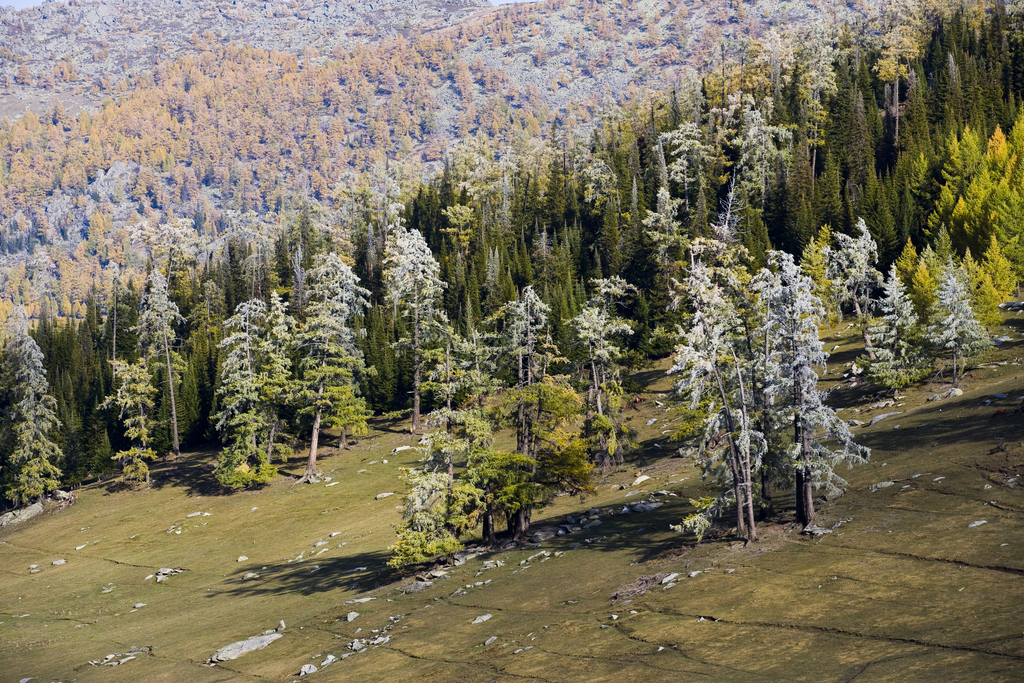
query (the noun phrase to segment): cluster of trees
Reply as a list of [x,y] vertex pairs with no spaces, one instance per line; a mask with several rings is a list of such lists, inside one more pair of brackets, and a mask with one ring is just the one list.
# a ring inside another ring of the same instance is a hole
[[[1019,225],[1024,149],[1016,19],[997,6],[987,14],[945,15],[915,27],[916,51],[893,60],[888,42],[870,49],[850,38],[814,34],[806,50],[767,41],[735,64],[725,53],[714,71],[653,99],[606,110],[586,136],[555,124],[542,137],[470,138],[451,148],[442,173],[417,186],[397,161],[340,179],[323,202],[315,194],[247,212],[225,210],[215,219],[152,215],[124,245],[126,269],[105,268],[86,286],[78,316],[37,302],[38,321],[30,334],[39,352],[54,412],[46,435],[56,447],[45,460],[62,471],[41,480],[73,483],[120,465],[122,477],[145,479],[147,459],[220,438],[226,443],[216,475],[229,487],[266,482],[298,438],[311,438],[306,476],[313,477],[321,429],[340,428],[343,447],[372,414],[408,412],[412,429],[425,435],[426,465],[416,472],[396,556],[411,561],[457,544],[459,534],[480,524],[489,537],[503,518],[520,537],[528,531],[530,511],[561,491],[589,491],[591,468],[617,464],[630,440],[619,413],[628,386],[620,371],[686,348],[676,359],[694,415],[704,426],[708,473],[718,483],[688,527],[698,531],[714,512],[738,505],[746,534],[755,534],[750,512],[786,481],[798,488],[802,520],[811,520],[814,486],[828,484],[835,461],[863,457],[812,386],[814,370],[823,360],[816,329],[847,310],[861,317],[869,378],[890,389],[920,378],[936,355],[947,356],[955,380],[968,358],[984,350],[984,326],[998,325],[996,304],[1024,273]],[[13,407],[0,437],[0,472],[7,502],[16,502],[26,461]],[[192,83],[186,93],[139,92],[169,111],[200,91],[205,67],[195,66],[167,81]],[[82,260],[103,260],[112,224],[100,212]],[[41,257],[22,277],[49,277],[55,287],[65,279]],[[514,428],[515,449],[495,450],[492,434]],[[27,390],[13,389],[2,397],[4,408],[20,404]],[[102,109],[111,120],[130,98]],[[88,145],[103,144],[104,123]]]

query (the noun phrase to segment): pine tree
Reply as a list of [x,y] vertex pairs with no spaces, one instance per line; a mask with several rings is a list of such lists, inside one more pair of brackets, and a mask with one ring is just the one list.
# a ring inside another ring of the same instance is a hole
[[937,294],[931,317],[934,322],[928,329],[928,334],[933,347],[941,354],[948,353],[952,361],[953,385],[957,386],[960,376],[964,373],[964,360],[982,356],[990,349],[991,343],[982,325],[976,318],[970,304],[970,295],[966,283],[967,277],[962,268],[955,265],[951,260],[947,260]]
[[874,382],[889,389],[897,390],[923,377],[928,371],[927,358],[918,342],[919,326],[913,303],[907,294],[894,263],[884,287],[884,295],[880,302],[881,315],[870,331],[876,345],[876,361],[870,363],[867,376]]
[[137,328],[138,338],[147,358],[164,362],[166,366],[166,376],[168,385],[170,412],[170,420],[173,454],[176,459],[180,454],[177,407],[174,387],[176,370],[172,358],[176,355],[173,350],[177,337],[174,326],[183,321],[176,304],[168,298],[167,281],[158,269],[154,269],[147,281],[149,289],[143,298]]
[[766,379],[772,381],[768,392],[791,411],[794,436],[791,464],[796,480],[796,509],[798,521],[805,526],[810,525],[814,517],[814,489],[823,486],[832,492],[845,483],[835,472],[835,467],[841,462],[852,464],[865,461],[870,451],[854,443],[847,424],[837,416],[834,410],[824,404],[822,392],[817,389],[818,376],[815,368],[824,366],[828,356],[823,350],[818,331],[818,323],[824,312],[820,302],[812,293],[812,281],[800,273],[791,256],[783,252],[772,252],[769,265],[778,271],[780,286],[766,290],[769,332],[768,337],[774,345],[773,353],[778,353],[779,375]]
[[387,295],[397,314],[400,308],[403,315],[411,319],[411,335],[399,340],[400,347],[411,349],[413,370],[413,400],[411,430],[415,434],[420,429],[420,415],[422,364],[422,347],[428,340],[432,322],[439,313],[440,298],[447,285],[439,277],[440,266],[434,258],[421,233],[416,230],[408,230],[398,226],[388,234],[385,250],[384,279]]
[[11,470],[3,475],[7,486],[5,494],[8,499],[23,504],[38,500],[58,487],[62,473],[58,466],[64,457],[62,451],[51,438],[51,434],[62,426],[57,417],[57,402],[50,393],[41,350],[30,334],[27,312],[19,305],[11,312],[7,327],[8,338],[4,350],[3,375],[7,390],[11,392],[10,426],[13,438],[13,451],[9,458]]
[[259,298],[238,304],[233,316],[224,322],[225,336],[218,346],[226,352],[221,374],[220,401],[221,411],[218,415],[217,427],[231,439],[230,447],[222,451],[215,474],[220,483],[236,488],[268,483],[276,474],[276,468],[269,464],[259,445],[259,439],[267,426],[264,411],[260,409],[262,380],[260,362],[258,355],[266,314],[266,305]]
[[153,398],[158,390],[152,385],[152,377],[144,361],[129,364],[123,361],[114,361],[113,366],[118,385],[116,392],[106,399],[102,407],[115,406],[119,408],[119,415],[125,427],[125,436],[132,444],[130,448],[119,452],[112,457],[118,461],[122,469],[121,482],[144,482],[148,484],[150,480],[149,468],[146,461],[156,459],[157,454],[150,446],[150,436],[153,423]]
[[851,302],[860,322],[864,341],[869,357],[873,360],[872,341],[868,332],[868,318],[872,304],[871,296],[875,287],[880,284],[881,276],[873,265],[878,259],[877,247],[864,220],[860,218],[857,224],[858,236],[853,238],[840,233],[836,233],[837,248],[829,246],[822,248],[828,265],[827,272],[828,278],[832,280],[839,293],[839,304]]
[[363,356],[357,346],[353,323],[354,317],[361,316],[371,293],[359,285],[359,280],[350,267],[334,252],[318,256],[314,267],[309,274],[309,303],[306,320],[298,336],[301,376],[296,393],[296,400],[302,407],[299,412],[312,418],[310,449],[304,474],[296,483],[312,481],[318,475],[316,463],[321,426],[336,424],[338,420],[356,422],[364,409],[361,399],[354,394],[363,366]]
[[606,472],[615,463],[618,430],[610,401],[618,402],[618,397],[621,393],[616,362],[621,351],[613,342],[615,337],[631,335],[633,330],[624,320],[615,315],[615,309],[628,294],[635,292],[636,288],[618,277],[607,279],[592,282],[597,291],[595,297],[572,322],[579,340],[586,349],[585,361],[590,373],[590,387],[588,393],[588,402],[597,413],[590,417],[590,430],[597,434],[598,442],[597,460]]

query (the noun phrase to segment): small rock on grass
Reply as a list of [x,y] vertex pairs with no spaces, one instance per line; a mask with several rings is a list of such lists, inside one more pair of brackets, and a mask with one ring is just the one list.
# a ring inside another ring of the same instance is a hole
[[344,621],[351,622],[353,621],[361,615],[357,612],[353,611],[347,614]]
[[317,667],[311,664],[304,664],[300,670],[299,675],[302,676],[314,673],[318,671]]
[[249,559],[247,556],[243,555],[242,555],[235,561],[237,562],[241,562],[245,561]]
[[495,642],[498,638],[495,636],[491,636],[485,641],[484,646],[488,646]]
[[976,527],[987,523],[987,520],[979,520],[971,523],[967,526],[970,528]]
[[52,562],[52,565],[62,565],[66,563],[66,559],[59,559]]
[[482,623],[492,618],[492,614],[485,614],[477,617],[470,623],[477,624]]

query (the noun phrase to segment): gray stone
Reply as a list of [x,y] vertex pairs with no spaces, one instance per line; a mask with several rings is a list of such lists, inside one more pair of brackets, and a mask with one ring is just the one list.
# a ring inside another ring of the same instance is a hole
[[481,615],[474,619],[471,623],[476,624],[482,623],[492,618],[492,615],[488,613],[488,614]]
[[495,636],[491,636],[485,641],[484,646],[488,646],[495,642],[498,638]]
[[530,536],[529,541],[532,543],[542,543],[551,539],[557,535],[557,529],[551,528],[542,528],[537,530]]
[[670,573],[662,579],[661,583],[666,584],[670,583],[676,579],[680,575],[677,573]]
[[52,562],[52,565],[62,565],[66,563],[66,559],[59,559]]
[[345,618],[345,621],[350,622],[354,621],[354,620],[361,615],[357,612],[353,611],[347,614]]
[[43,506],[39,501],[24,508],[10,512],[0,516],[0,529],[11,524],[17,524],[28,520],[42,513],[43,511]]
[[886,418],[897,415],[902,413],[902,411],[896,411],[882,414],[874,417],[870,421],[868,426],[871,426]]
[[318,671],[317,667],[311,664],[306,664],[301,667],[299,674],[301,676],[314,673]]
[[245,561],[249,559],[247,556],[243,555],[242,555],[235,561],[237,562],[241,562]]
[[876,483],[870,486],[870,490],[873,492],[881,489],[889,487],[894,485],[894,481],[884,481]]
[[862,421],[854,419],[850,419],[852,420],[848,420],[848,425],[852,427],[862,427],[866,425],[866,423]]
[[219,649],[210,659],[211,663],[234,660],[241,656],[250,652],[264,648],[277,639],[283,637],[280,633],[272,633],[274,634],[263,635],[236,642]]
[[142,602],[135,604],[134,608],[137,609],[139,609],[147,605],[145,604],[147,603],[140,603]]
[[378,500],[394,495],[394,492],[386,492],[378,494],[374,499]]
[[635,512],[645,512],[650,511],[662,506],[664,504],[659,501],[650,501],[646,502],[638,503],[632,506],[632,510]]
[[326,658],[322,662],[320,666],[322,668],[332,663],[338,659],[332,654],[328,654]]
[[422,592],[427,590],[433,586],[433,581],[416,581],[404,585],[399,588],[399,591],[405,594],[413,594]]

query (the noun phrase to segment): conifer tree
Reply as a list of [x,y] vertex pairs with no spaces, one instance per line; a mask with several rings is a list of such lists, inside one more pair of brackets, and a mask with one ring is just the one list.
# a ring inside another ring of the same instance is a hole
[[57,402],[50,393],[41,350],[29,332],[28,316],[23,307],[17,305],[10,315],[7,327],[7,340],[4,350],[2,375],[7,389],[10,393],[11,412],[9,422],[13,438],[13,451],[8,460],[10,469],[3,477],[7,487],[5,493],[7,499],[23,504],[38,500],[58,487],[62,473],[58,466],[63,458],[62,450],[51,438],[51,434],[62,426],[57,416]]
[[231,439],[230,446],[222,452],[215,475],[221,483],[236,488],[268,483],[276,473],[259,447],[259,440],[267,426],[265,413],[261,408],[261,390],[263,383],[260,350],[267,312],[265,302],[255,299],[238,304],[235,314],[224,323],[225,336],[218,346],[226,352],[221,374],[221,411],[218,415],[217,427]]
[[881,276],[873,266],[878,258],[877,247],[864,220],[860,218],[857,224],[858,237],[853,238],[840,233],[835,234],[838,245],[835,249],[830,246],[822,248],[828,263],[827,274],[838,289],[841,304],[851,302],[862,329],[862,334],[869,357],[873,360],[872,342],[868,330],[868,317],[872,303],[871,295],[874,289],[881,282]]
[[778,272],[780,285],[767,292],[769,336],[774,345],[773,353],[778,353],[779,374],[772,379],[769,391],[781,405],[788,405],[794,427],[794,437],[791,464],[796,480],[796,509],[798,521],[805,526],[810,525],[814,517],[814,489],[823,486],[829,491],[835,491],[845,483],[834,471],[839,462],[851,464],[863,462],[870,452],[855,443],[846,423],[837,416],[834,410],[824,404],[822,393],[817,388],[818,375],[815,368],[824,366],[828,355],[823,351],[817,325],[824,312],[821,303],[813,294],[811,280],[800,273],[791,256],[783,252],[772,252],[769,263]]
[[890,270],[889,277],[884,286],[884,294],[879,304],[881,315],[870,331],[876,345],[876,360],[869,365],[868,376],[873,382],[892,390],[897,390],[923,377],[928,369],[927,359],[918,342],[919,326],[913,303],[907,294],[894,263]]
[[118,385],[116,392],[107,398],[102,407],[116,406],[119,410],[119,416],[125,426],[125,435],[132,445],[127,449],[119,452],[112,457],[118,461],[122,469],[120,482],[142,482],[149,483],[150,477],[147,460],[154,460],[158,457],[150,445],[153,421],[153,398],[158,390],[152,385],[152,376],[144,361],[140,361],[130,364],[123,361],[114,361],[113,366]]
[[363,369],[363,356],[356,343],[356,334],[352,327],[355,316],[361,315],[371,293],[359,285],[359,280],[350,267],[334,252],[319,256],[309,275],[309,302],[306,320],[298,336],[301,376],[295,398],[302,407],[299,412],[312,418],[310,449],[304,474],[296,483],[309,482],[317,476],[316,462],[321,428],[324,424],[341,426],[338,420],[354,423],[366,412],[362,399],[356,395],[356,384]]
[[143,349],[147,358],[165,363],[170,403],[170,422],[173,453],[176,459],[180,454],[177,408],[174,385],[176,371],[172,358],[175,354],[173,350],[177,337],[174,327],[183,320],[175,303],[169,299],[166,278],[155,268],[147,281],[149,288],[142,301],[138,324],[136,328],[140,345]]
[[948,260],[943,270],[943,276],[938,288],[937,297],[931,316],[934,323],[928,329],[928,335],[933,347],[941,354],[948,353],[952,363],[953,385],[957,385],[960,377],[963,373],[965,360],[982,356],[992,346],[984,329],[975,316],[970,304],[970,297],[966,282],[967,277],[962,268]]
[[410,336],[400,339],[398,343],[400,347],[411,349],[413,372],[413,398],[411,430],[415,434],[420,428],[421,379],[423,368],[422,349],[430,334],[431,324],[439,313],[440,298],[447,285],[440,277],[440,267],[419,231],[407,229],[397,226],[388,234],[385,248],[384,279],[387,296],[397,315],[400,308],[403,315],[411,319]]
[[610,401],[617,401],[620,394],[616,361],[621,350],[613,343],[615,337],[631,335],[633,331],[629,325],[615,314],[615,309],[629,293],[635,292],[636,288],[617,277],[593,281],[597,294],[572,322],[579,340],[586,348],[585,363],[589,366],[590,380],[588,402],[596,413],[590,417],[590,427],[597,435],[599,444],[597,458],[602,468],[607,470],[614,464],[617,446],[617,426]]

